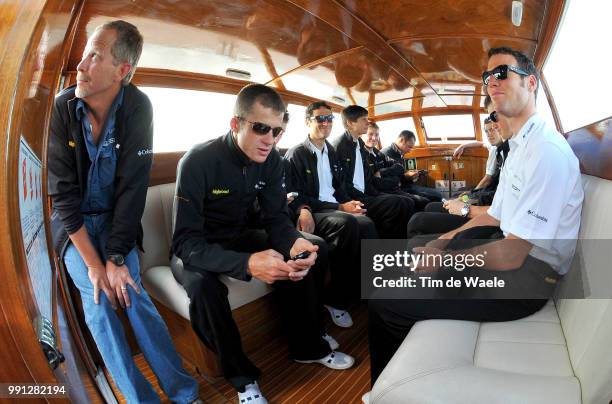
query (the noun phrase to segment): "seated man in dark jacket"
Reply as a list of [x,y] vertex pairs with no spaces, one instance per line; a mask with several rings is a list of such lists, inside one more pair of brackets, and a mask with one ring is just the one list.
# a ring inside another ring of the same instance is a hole
[[127,402],[159,402],[159,397],[135,364],[121,323],[115,312],[118,303],[126,313],[139,345],[165,392],[173,402],[188,403],[198,399],[198,384],[182,367],[181,359],[175,350],[167,328],[141,283],[137,243],[143,237],[140,222],[144,209],[152,159],[153,121],[151,104],[147,96],[130,83],[142,48],[142,37],[136,27],[124,21],[114,21],[98,27],[88,41],[82,59],[77,68],[77,85],[62,91],[56,98],[51,121],[48,155],[48,184],[53,206],[69,236],[70,243],[65,249],[64,264],[81,296],[86,322],[108,370]]
[[[300,235],[289,219],[282,159],[274,147],[274,138],[281,134],[285,106],[279,95],[271,88],[257,84],[245,86],[238,94],[228,134],[195,146],[180,160],[175,201],[176,217],[172,248],[184,270],[177,274],[190,297],[190,316],[192,325],[205,344],[218,355],[224,376],[238,392],[240,401],[256,404],[266,403],[256,383],[260,372],[243,351],[239,332],[232,316],[225,285],[218,277],[222,274],[247,282],[253,277],[274,285],[281,301],[282,319],[288,338],[291,358],[300,363],[318,363],[337,370],[350,368],[355,361],[351,356],[333,350],[323,336],[321,310],[314,272],[322,269],[314,267],[318,248]],[[265,230],[248,229],[248,214],[257,198]],[[308,257],[294,258],[306,252]]]
[[298,229],[315,234],[325,239],[329,247],[331,281],[324,300],[335,324],[342,327],[349,327],[353,323],[347,310],[348,299],[359,294],[360,238],[376,238],[377,234],[374,224],[364,213],[359,202],[350,199],[344,190],[341,177],[341,169],[333,148],[326,140],[332,131],[333,117],[331,107],[324,102],[316,102],[309,105],[306,110],[306,123],[309,133],[304,142],[288,150],[285,155],[286,167],[286,183],[288,191],[294,191],[299,194],[290,205],[298,217]]
[[352,105],[342,110],[342,118],[346,133],[332,140],[331,144],[335,148],[342,170],[343,182],[348,195],[352,199],[361,202],[366,210],[366,215],[373,220],[380,236],[384,238],[406,238],[406,232],[405,225],[414,211],[414,204],[410,199],[395,195],[382,193],[377,190],[373,182],[374,176],[367,163],[367,154],[360,136],[366,132],[368,126],[367,109],[356,105]]
[[361,136],[367,153],[367,161],[370,169],[374,174],[373,180],[376,187],[380,192],[390,193],[409,198],[414,202],[417,211],[422,211],[430,200],[422,196],[406,192],[401,189],[402,181],[404,177],[405,170],[403,165],[393,160],[384,154],[377,148],[380,142],[378,125],[374,122],[369,122],[367,133]]
[[[403,130],[392,144],[382,149],[381,152],[394,161],[403,165],[403,156],[407,153],[411,151],[415,144],[416,140],[415,134],[409,130]],[[428,199],[431,201],[439,201],[442,199],[440,192],[434,189],[414,184],[418,180],[419,174],[417,170],[406,170],[402,179],[402,190],[411,194],[419,195]]]

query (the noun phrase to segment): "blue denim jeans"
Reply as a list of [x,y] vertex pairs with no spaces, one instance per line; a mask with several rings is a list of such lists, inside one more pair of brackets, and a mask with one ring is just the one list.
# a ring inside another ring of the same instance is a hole
[[[76,247],[71,244],[68,248],[64,258],[66,268],[80,292],[87,325],[95,341],[106,366],[114,381],[128,403],[159,403],[160,399],[134,363],[122,325],[105,294],[100,290],[98,306],[94,303],[93,286],[88,276],[88,270]],[[139,345],[163,390],[172,401],[178,403],[188,403],[198,398],[198,384],[183,368],[180,357],[175,350],[167,328],[148,295],[142,286],[139,271],[139,260],[135,247],[124,259],[132,277],[141,290],[139,295],[128,285],[128,291],[132,306],[124,308]],[[104,251],[111,219],[109,214],[93,216],[84,216],[85,224],[93,245],[97,249],[102,261],[106,262]]]

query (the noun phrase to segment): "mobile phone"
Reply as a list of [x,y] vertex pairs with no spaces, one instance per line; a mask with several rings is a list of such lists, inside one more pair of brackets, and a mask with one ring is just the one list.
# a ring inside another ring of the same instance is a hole
[[292,198],[296,198],[299,194],[300,193],[293,191],[295,192],[290,192],[287,194],[287,198],[294,197]]
[[300,253],[299,253],[291,258],[291,260],[305,259],[309,257],[311,253],[309,252],[311,251],[304,251]]

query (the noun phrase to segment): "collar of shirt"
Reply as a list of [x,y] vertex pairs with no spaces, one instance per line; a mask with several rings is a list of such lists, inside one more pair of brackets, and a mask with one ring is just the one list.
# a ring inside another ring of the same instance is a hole
[[[124,96],[124,87],[121,88],[118,94],[111,105],[108,116],[111,116],[111,114],[115,114],[122,104]],[[79,121],[81,121],[88,111],[88,108],[86,104],[81,98],[77,98],[76,112],[76,116]]]
[[320,149],[308,138],[308,146],[309,148],[313,153],[320,154],[324,155],[327,154],[327,147],[325,143],[323,144],[323,148],[322,150]]
[[513,149],[526,145],[529,139],[529,135],[534,132],[534,128],[540,125],[544,120],[536,113],[529,118],[521,128],[518,133],[509,140],[510,147]]

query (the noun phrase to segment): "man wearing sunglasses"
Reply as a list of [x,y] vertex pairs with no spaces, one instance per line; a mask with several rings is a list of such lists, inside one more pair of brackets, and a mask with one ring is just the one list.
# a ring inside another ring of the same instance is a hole
[[309,133],[304,142],[289,149],[285,155],[288,190],[298,192],[298,196],[290,205],[298,217],[298,229],[311,232],[325,239],[329,247],[331,282],[325,294],[324,301],[334,323],[342,328],[350,327],[353,323],[347,308],[350,297],[359,297],[360,238],[377,238],[375,226],[371,219],[367,217],[361,203],[350,198],[345,192],[341,177],[341,168],[334,149],[326,140],[331,133],[334,117],[330,106],[324,102],[320,101],[310,104],[306,109],[305,120]]
[[[479,268],[466,267],[463,272],[485,277],[495,276],[506,280],[505,286],[497,290],[463,288],[453,294],[453,300],[440,300],[412,301],[370,300],[369,328],[372,378],[374,382],[416,321],[427,319],[452,319],[483,322],[506,321],[523,318],[541,309],[554,292],[557,282],[569,269],[574,252],[579,229],[582,203],[584,197],[578,161],[564,137],[546,123],[536,112],[536,96],[538,85],[538,74],[533,62],[524,54],[509,48],[492,48],[488,54],[488,68],[483,74],[483,82],[499,116],[506,116],[511,134],[510,149],[492,205],[487,212],[422,247],[415,248],[412,252],[433,255],[484,254],[484,265]],[[472,248],[452,251],[451,246],[463,232],[470,231],[482,226],[499,226],[503,233],[502,238]],[[427,270],[434,276],[444,276],[444,271],[453,270],[449,267],[421,266],[417,270]],[[504,299],[493,299],[501,295]],[[486,300],[475,299],[485,296]]]
[[[256,382],[261,372],[243,352],[239,331],[232,317],[227,287],[220,278],[221,274],[247,282],[253,277],[274,285],[281,302],[282,319],[288,335],[290,358],[301,363],[318,363],[337,370],[347,369],[353,365],[355,359],[340,352],[333,351],[324,336],[315,280],[314,268],[318,247],[301,237],[291,222],[288,214],[281,156],[274,148],[275,140],[281,133],[285,106],[279,95],[271,88],[258,84],[250,84],[238,93],[228,134],[195,146],[179,162],[175,202],[175,224],[172,249],[176,257],[173,273],[185,288],[190,299],[190,317],[192,325],[207,347],[217,354],[224,376],[238,392],[240,402],[255,404],[267,403]],[[248,229],[248,214],[257,199],[264,229]],[[310,256],[298,259],[290,259],[306,251]]]
[[395,195],[381,193],[376,188],[373,181],[373,174],[367,163],[367,153],[360,137],[367,132],[368,125],[367,110],[360,106],[352,105],[342,110],[342,119],[346,132],[342,135],[332,140],[331,144],[335,149],[343,170],[344,185],[349,197],[362,203],[367,212],[367,216],[373,220],[379,234],[382,238],[389,238],[400,239],[406,237],[406,224],[414,210],[414,203],[410,199]]

